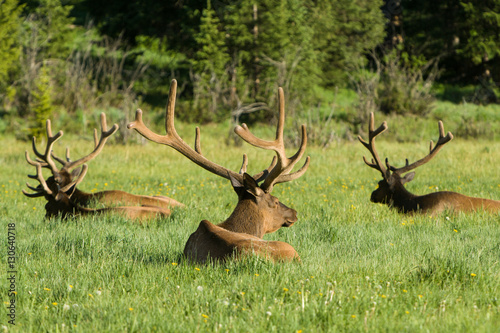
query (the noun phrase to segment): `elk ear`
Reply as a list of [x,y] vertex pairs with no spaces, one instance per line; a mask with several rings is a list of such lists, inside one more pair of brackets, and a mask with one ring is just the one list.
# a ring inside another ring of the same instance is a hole
[[71,179],[76,179],[74,178],[78,177],[81,171],[81,167],[79,167],[75,169],[71,172]]
[[236,188],[242,188],[243,186],[244,185],[240,183],[238,179],[234,178],[231,174],[232,173],[228,173],[231,183],[234,189],[236,190]]
[[233,188],[239,197],[245,193],[249,193],[255,197],[261,196],[264,192],[258,185],[253,177],[246,173],[243,174],[243,185],[239,180],[235,178],[229,173],[228,174]]
[[244,173],[243,176],[243,184],[246,191],[256,197],[262,196],[265,192],[259,187],[257,183],[253,177],[246,173]]
[[415,172],[412,172],[405,175],[405,176],[401,178],[402,182],[402,184],[408,183],[409,182],[413,180],[415,175]]

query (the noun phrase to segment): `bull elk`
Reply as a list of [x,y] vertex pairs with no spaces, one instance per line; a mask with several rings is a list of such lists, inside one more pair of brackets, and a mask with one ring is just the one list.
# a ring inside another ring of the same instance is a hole
[[[63,136],[62,130],[52,136],[51,121],[47,120],[46,128],[47,134],[47,145],[43,154],[37,150],[35,136],[32,141],[33,151],[37,158],[34,162],[26,151],[26,159],[29,164],[36,167],[37,175],[28,177],[39,180],[40,185],[36,188],[27,184],[28,188],[34,191],[34,193],[22,192],[29,197],[44,197],[48,201],[45,207],[46,211],[46,217],[61,215],[65,218],[69,215],[78,214],[100,213],[106,211],[117,212],[130,218],[137,219],[142,219],[159,215],[167,217],[170,213],[169,206],[182,206],[182,204],[172,199],[165,197],[155,197],[135,195],[123,191],[111,190],[92,193],[83,192],[76,187],[83,180],[88,168],[86,163],[96,157],[102,150],[107,140],[119,128],[116,124],[108,131],[105,114],[101,113],[101,138],[97,139],[97,130],[94,131],[94,150],[89,154],[75,161],[70,160],[68,147],[66,154],[66,159],[61,159],[52,153],[53,144]],[[83,207],[96,202],[106,205],[116,205],[120,204],[133,205],[132,207],[119,207],[96,209]],[[46,181],[43,177],[42,168],[47,168],[53,173]],[[54,160],[61,164],[62,168],[58,169]],[[139,204],[143,207],[133,207]]]
[[384,167],[375,148],[375,138],[388,129],[387,123],[384,121],[375,131],[374,122],[374,114],[371,112],[369,124],[369,139],[367,143],[360,135],[358,138],[363,145],[367,148],[373,157],[371,163],[363,156],[365,164],[381,172],[383,179],[378,183],[378,187],[371,195],[371,201],[377,203],[383,203],[396,208],[400,213],[426,213],[431,215],[435,215],[447,210],[458,212],[468,212],[480,210],[485,210],[491,212],[495,212],[500,211],[500,201],[466,196],[458,193],[447,191],[441,191],[419,196],[413,194],[406,190],[404,184],[414,179],[415,172],[406,173],[430,161],[439,151],[444,145],[453,139],[453,135],[449,132],[445,135],[444,127],[442,121],[438,121],[439,133],[439,138],[434,148],[432,140],[430,142],[430,150],[429,154],[417,161],[411,164],[406,159],[406,165],[399,168],[390,165],[388,159],[386,158]]
[[[238,197],[238,202],[232,214],[222,223],[215,225],[206,220],[201,221],[198,228],[189,238],[184,249],[184,256],[192,261],[203,263],[209,260],[224,260],[232,255],[239,256],[254,253],[268,259],[282,261],[300,260],[299,256],[293,247],[286,243],[278,241],[266,241],[262,239],[264,234],[271,233],[282,227],[289,227],[297,221],[297,212],[283,204],[275,197],[270,194],[275,184],[286,182],[296,179],[305,173],[309,165],[310,158],[308,156],[305,163],[297,172],[290,173],[294,166],[301,158],[306,148],[307,140],[305,124],[302,128],[302,141],[297,153],[290,158],[286,157],[283,136],[283,130],[285,117],[283,89],[279,88],[279,117],[275,141],[267,141],[257,138],[250,132],[245,124],[236,127],[235,132],[246,142],[257,147],[275,151],[277,156],[266,170],[252,176],[246,173],[248,158],[244,154],[242,166],[239,172],[232,171],[209,160],[202,155],[200,141],[200,129],[196,127],[194,149],[187,145],[177,133],[174,124],[174,116],[177,82],[173,80],[170,89],[165,121],[166,135],[160,135],[153,132],[142,122],[142,110],[137,110],[135,121],[127,125],[129,129],[134,129],[145,138],[154,142],[172,147],[197,165],[212,173],[229,180]],[[263,181],[261,185],[257,184]]]

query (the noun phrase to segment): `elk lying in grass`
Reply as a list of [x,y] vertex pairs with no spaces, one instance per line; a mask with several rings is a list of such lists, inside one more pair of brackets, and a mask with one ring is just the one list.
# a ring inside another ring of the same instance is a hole
[[34,195],[23,190],[24,194],[31,197],[45,196],[48,202],[45,206],[46,210],[46,217],[50,217],[58,215],[64,218],[69,216],[84,215],[91,215],[105,213],[111,213],[120,215],[133,220],[142,221],[148,219],[159,217],[166,217],[170,215],[170,210],[165,208],[152,206],[109,207],[97,209],[83,207],[73,201],[72,196],[76,187],[83,179],[87,171],[87,165],[84,164],[78,177],[64,187],[60,187],[57,183],[55,191],[49,187],[42,174],[42,163],[37,161],[31,161],[27,155],[29,163],[36,167],[36,176],[29,176],[38,180],[40,184],[36,189],[28,185],[29,188],[35,191]]
[[[273,232],[282,227],[289,227],[297,221],[297,212],[281,203],[278,199],[270,194],[275,184],[290,181],[299,177],[304,174],[308,167],[310,159],[308,156],[303,167],[294,173],[290,173],[295,164],[300,160],[306,148],[307,140],[305,125],[302,126],[302,142],[296,154],[290,158],[286,158],[283,137],[283,131],[285,115],[283,90],[279,88],[279,119],[277,128],[276,141],[266,141],[258,138],[251,134],[245,124],[236,127],[235,132],[245,141],[257,147],[275,151],[277,156],[266,170],[252,176],[246,173],[248,161],[247,156],[243,155],[243,163],[239,173],[232,171],[209,160],[202,155],[200,143],[200,130],[196,127],[195,144],[194,149],[187,145],[177,133],[174,126],[174,116],[177,82],[173,80],[170,88],[169,99],[166,110],[166,135],[158,135],[145,126],[142,119],[142,111],[137,109],[135,121],[128,125],[129,129],[134,129],[140,134],[149,140],[172,147],[196,164],[216,175],[230,180],[234,190],[238,196],[238,204],[228,219],[216,226],[205,219],[201,222],[198,228],[189,238],[185,246],[184,253],[187,258],[193,261],[204,263],[207,259],[216,260],[223,260],[234,254],[237,256],[252,253],[274,260],[281,261],[300,260],[298,254],[291,245],[278,241],[266,241],[262,239],[264,234]],[[262,181],[261,186],[257,184]]]
[[383,203],[396,208],[403,213],[410,213],[419,212],[433,215],[438,214],[446,210],[468,212],[480,210],[485,210],[491,212],[495,212],[500,211],[500,201],[470,197],[458,193],[447,191],[437,192],[419,196],[413,194],[406,190],[404,184],[414,179],[415,172],[406,173],[430,161],[439,151],[445,144],[453,139],[453,135],[449,131],[445,137],[443,124],[440,120],[438,123],[439,131],[439,138],[434,148],[432,140],[430,144],[430,153],[423,158],[411,164],[406,159],[406,166],[399,168],[390,165],[387,158],[386,158],[384,167],[375,148],[375,138],[380,134],[384,132],[388,127],[385,121],[375,131],[374,126],[374,116],[371,112],[369,126],[369,138],[368,143],[359,136],[360,142],[369,150],[373,158],[369,163],[365,157],[362,157],[367,165],[381,172],[383,179],[378,183],[378,187],[371,195],[371,202]]
[[[31,160],[26,150],[26,161],[37,168],[37,175],[28,177],[39,180],[40,185],[35,188],[27,185],[35,193],[22,192],[29,197],[39,197],[44,196],[48,202],[45,207],[47,217],[60,215],[64,217],[74,213],[93,213],[102,212],[103,210],[95,210],[82,207],[96,202],[105,205],[116,205],[120,204],[131,205],[141,205],[145,207],[124,207],[113,209],[104,208],[104,210],[110,210],[122,213],[127,210],[132,212],[125,215],[142,219],[147,216],[154,216],[155,207],[162,216],[170,215],[169,206],[183,206],[178,201],[165,197],[155,197],[135,195],[122,191],[111,190],[92,193],[87,193],[79,190],[75,187],[82,181],[87,169],[86,163],[96,157],[102,150],[107,140],[119,127],[115,124],[109,131],[107,128],[105,115],[101,113],[101,137],[98,141],[96,130],[94,134],[95,148],[91,153],[75,161],[71,161],[69,157],[69,147],[66,153],[66,160],[59,158],[52,153],[53,144],[63,136],[62,130],[52,136],[51,122],[47,119],[47,144],[44,155],[37,151],[35,138],[33,138],[33,151],[37,157],[36,161]],[[52,172],[52,176],[45,181],[42,174],[38,169],[43,167],[47,168]],[[58,169],[53,159],[62,164],[62,168]]]

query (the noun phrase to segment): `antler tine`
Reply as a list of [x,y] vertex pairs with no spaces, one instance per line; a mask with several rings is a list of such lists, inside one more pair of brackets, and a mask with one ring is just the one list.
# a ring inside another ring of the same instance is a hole
[[273,183],[273,185],[280,183],[288,182],[292,180],[296,179],[302,176],[307,170],[309,166],[310,160],[310,156],[308,156],[304,164],[300,169],[293,173],[285,174],[280,175]]
[[[114,124],[111,129],[107,130],[106,116],[102,112],[100,116],[101,128],[101,137],[97,142],[97,131],[95,128],[94,133],[95,147],[93,151],[89,154],[73,162],[67,161],[62,168],[68,171],[71,169],[81,165],[91,160],[97,156],[102,150],[109,137],[115,133],[118,129],[118,125]],[[69,151],[68,149],[67,158],[69,160]]]
[[97,148],[99,140],[98,142],[98,135],[97,130],[98,129],[94,128],[94,149]]
[[430,150],[428,155],[421,159],[411,164],[408,164],[408,159],[406,159],[406,164],[404,167],[398,168],[391,167],[391,170],[399,174],[405,173],[418,167],[430,161],[440,150],[444,145],[453,139],[453,136],[451,132],[448,132],[445,137],[444,125],[443,125],[442,121],[438,121],[439,137],[437,143],[433,148],[433,140],[430,141]]
[[[38,189],[39,188],[34,188],[27,183],[26,185],[31,189],[36,191],[36,193],[31,195],[36,195],[33,197],[38,197],[45,194],[49,195],[53,195],[53,191],[47,185],[42,173],[42,166],[40,163],[29,160],[28,160],[29,158],[28,154],[26,152],[26,155],[28,162],[29,163],[36,167],[36,179],[39,181],[42,188]],[[25,192],[25,190],[23,190],[23,194],[27,195],[27,196],[31,198],[30,193]],[[41,195],[37,194],[41,193]]]
[[201,132],[199,127],[196,127],[195,132],[195,150],[198,154],[202,155],[201,149],[201,145],[200,141],[201,137]]
[[65,159],[67,160],[64,160],[53,154],[53,151],[51,155],[57,162],[58,162],[63,165],[63,166],[67,164],[67,162],[71,162],[70,157],[70,148],[68,147],[66,148],[66,152]]
[[358,140],[368,149],[371,154],[373,158],[371,163],[367,160],[365,156],[363,156],[364,163],[369,166],[381,172],[383,177],[386,178],[387,176],[387,169],[383,165],[377,152],[375,148],[375,138],[382,133],[388,129],[387,121],[384,121],[375,131],[374,120],[374,113],[372,112],[370,113],[369,128],[369,132],[368,136],[369,138],[369,142],[367,142],[360,136],[358,136]]
[[29,156],[29,152],[27,151],[25,151],[25,157],[28,163],[29,164],[33,166],[37,166],[39,163],[42,167],[43,165],[39,161],[35,161],[31,160],[31,158]]
[[40,192],[30,193],[25,190],[22,190],[22,193],[26,196],[31,198],[35,198],[40,197],[46,195],[42,192]]
[[40,185],[39,187],[35,187],[31,186],[28,182],[26,182],[26,186],[31,190],[37,192],[41,192],[42,188],[41,190]]
[[36,137],[32,137],[32,145],[34,154],[43,162],[38,162],[41,166],[50,168],[53,173],[58,172],[58,169],[51,157],[52,148],[55,142],[64,134],[61,130],[53,136],[51,128],[51,122],[48,118],[46,122],[46,127],[47,143],[46,148],[44,154],[39,153],[36,147]]
[[240,169],[239,174],[243,174],[247,171],[248,159],[247,155],[245,154],[243,154],[243,160],[242,165]]
[[246,142],[256,147],[268,150],[272,150],[276,152],[277,160],[276,164],[265,178],[264,182],[260,187],[267,192],[271,192],[274,184],[289,181],[298,178],[306,171],[309,164],[308,159],[300,171],[293,174],[289,174],[295,165],[301,158],[307,145],[307,140],[306,125],[301,125],[302,134],[302,138],[300,146],[296,154],[289,158],[286,155],[284,144],[283,135],[285,119],[285,101],[283,89],[279,86],[278,93],[279,115],[276,133],[276,140],[270,141],[260,139],[250,132],[246,124],[240,126],[236,126],[234,130],[236,134],[240,136]]
[[142,117],[143,112],[140,108],[136,112],[135,121],[128,124],[127,129],[135,129],[141,135],[147,139],[156,143],[163,144],[171,147],[186,157],[190,160],[208,171],[226,179],[230,179],[229,174],[236,179],[243,183],[243,175],[223,167],[209,160],[202,155],[200,141],[200,132],[199,128],[196,129],[195,146],[194,150],[180,137],[176,131],[174,123],[176,94],[177,88],[177,81],[174,79],[171,84],[169,93],[169,97],[166,109],[166,116],[165,123],[166,135],[160,135],[150,130],[144,123]]

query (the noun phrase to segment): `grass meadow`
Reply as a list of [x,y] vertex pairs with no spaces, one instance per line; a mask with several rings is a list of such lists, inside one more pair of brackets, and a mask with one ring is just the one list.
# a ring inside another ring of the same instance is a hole
[[[334,143],[325,149],[310,146],[305,153],[311,156],[311,164],[306,174],[294,182],[277,185],[272,193],[299,212],[298,222],[264,238],[289,242],[300,254],[303,263],[272,263],[256,258],[211,265],[196,265],[183,262],[182,253],[186,241],[202,219],[221,223],[232,211],[237,199],[228,181],[208,173],[168,147],[155,144],[107,145],[99,157],[89,163],[89,172],[79,188],[88,191],[119,189],[138,194],[167,195],[185,203],[187,207],[175,211],[170,218],[139,225],[115,216],[95,216],[64,221],[44,219],[44,198],[30,199],[21,194],[27,181],[36,186],[37,182],[26,178],[35,171],[24,160],[24,150],[31,150],[31,144],[4,137],[1,141],[0,210],[2,225],[0,292],[4,306],[1,311],[0,328],[9,332],[90,332],[308,332],[329,331],[376,332],[380,331],[415,332],[498,332],[500,325],[500,215],[481,212],[469,215],[447,213],[436,217],[401,215],[385,206],[371,203],[369,197],[380,177],[379,173],[363,164],[362,157],[368,153],[357,141]],[[406,186],[413,193],[423,194],[438,190],[448,190],[500,200],[500,145],[498,141],[464,140],[456,137],[432,161],[418,169],[415,180]],[[226,146],[221,138],[227,136],[227,127],[209,125],[202,127],[202,148],[206,157],[237,171],[244,151],[249,155],[249,173],[256,172],[268,165],[274,153],[255,149],[246,144],[240,147]],[[378,141],[378,152],[396,165],[404,164],[404,158],[418,159],[428,152],[428,137],[409,143],[387,142],[382,136]],[[8,324],[9,286],[7,271],[7,225],[14,223],[16,236],[16,326]],[[55,148],[57,155],[63,155],[65,146],[69,144],[74,159],[89,152],[93,142],[80,137],[65,135]],[[192,126],[179,124],[181,135],[192,145],[194,134]],[[260,128],[261,134],[271,139],[273,129]],[[437,126],[433,123],[432,138],[436,140]]]

